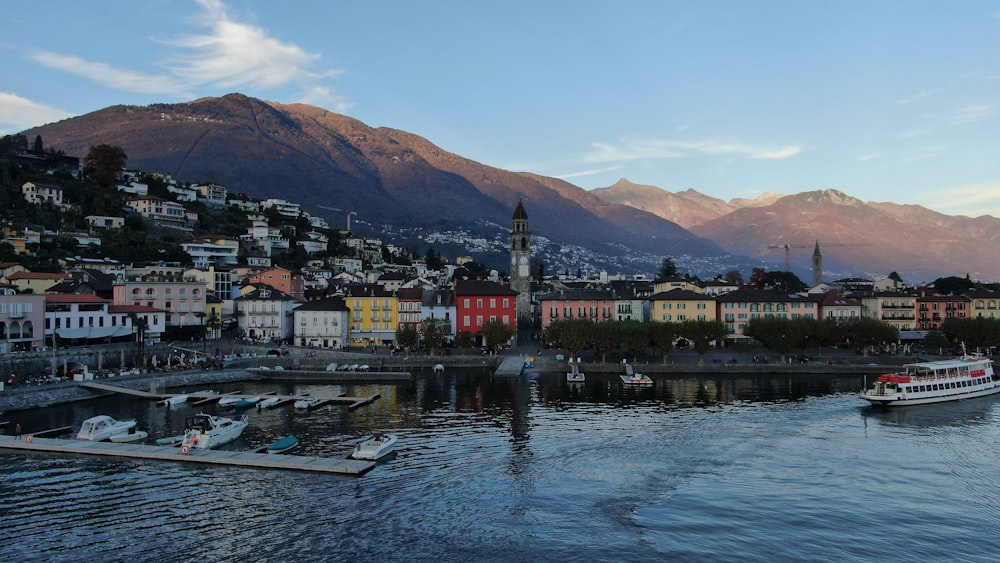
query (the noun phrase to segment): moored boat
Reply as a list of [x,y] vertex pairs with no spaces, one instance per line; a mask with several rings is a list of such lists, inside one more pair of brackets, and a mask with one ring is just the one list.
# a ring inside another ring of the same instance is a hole
[[320,401],[320,399],[315,397],[309,397],[301,399],[294,402],[293,407],[296,409],[310,409],[316,406]]
[[862,388],[861,397],[874,405],[891,406],[915,405],[951,401],[990,395],[1000,392],[1000,384],[994,371],[992,360],[982,355],[965,353],[963,344],[963,355],[954,359],[905,364],[899,372],[881,375],[870,387]]
[[264,409],[271,408],[283,400],[280,397],[273,396],[264,399],[257,403],[258,409]]
[[148,437],[148,433],[145,431],[137,431],[134,427],[128,432],[123,434],[119,434],[111,436],[110,441],[117,443],[128,443],[144,441]]
[[187,417],[185,434],[182,446],[191,448],[208,449],[217,447],[237,439],[248,425],[248,419],[245,415],[237,419],[202,413]]
[[181,443],[186,435],[182,434],[180,435],[171,436],[160,438],[155,441],[157,445],[166,446],[176,445]]
[[243,398],[236,402],[234,406],[237,408],[248,408],[254,406],[260,402],[261,398],[259,396],[257,397]]
[[636,372],[631,364],[625,364],[625,374],[620,375],[620,378],[623,383],[628,386],[643,387],[649,387],[654,385],[653,379],[643,374]]
[[298,446],[299,442],[298,438],[294,436],[286,436],[269,445],[267,448],[267,454],[280,454],[288,451]]
[[165,398],[160,403],[167,406],[176,406],[185,403],[189,399],[189,395],[183,394],[181,395],[177,395]]
[[219,399],[218,403],[220,407],[233,407],[237,405],[243,399],[239,397],[231,396],[225,396]]
[[365,438],[355,446],[351,458],[359,460],[367,460],[374,461],[386,456],[393,452],[398,438],[395,434],[375,434]]
[[135,420],[123,421],[119,421],[107,415],[99,415],[87,419],[82,423],[81,428],[77,435],[77,439],[96,441],[101,441],[108,440],[113,436],[127,433],[136,426],[137,422]]

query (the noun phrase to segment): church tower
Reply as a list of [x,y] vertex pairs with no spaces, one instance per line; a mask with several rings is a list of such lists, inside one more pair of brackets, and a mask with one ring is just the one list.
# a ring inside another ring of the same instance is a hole
[[523,206],[523,202],[519,200],[513,216],[510,252],[511,267],[510,274],[510,288],[518,292],[516,307],[518,322],[531,321],[531,259],[530,238],[527,214]]
[[823,275],[822,264],[822,257],[819,246],[817,239],[813,256],[813,287],[817,286],[821,284]]

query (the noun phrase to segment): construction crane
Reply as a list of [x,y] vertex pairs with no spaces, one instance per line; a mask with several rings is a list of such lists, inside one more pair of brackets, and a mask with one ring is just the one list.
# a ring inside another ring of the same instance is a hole
[[347,231],[351,231],[351,215],[357,215],[357,213],[353,211],[321,205],[316,206],[320,208],[338,212],[346,213],[347,219],[347,226],[346,224]]
[[[783,244],[772,244],[767,247],[770,250],[781,248],[783,248],[785,253],[785,272],[791,272],[790,261],[790,252],[792,248],[816,248],[821,246],[817,239],[813,244],[791,244],[787,243]],[[833,243],[831,244],[823,244],[822,247],[842,247],[865,246],[869,244],[863,243]]]

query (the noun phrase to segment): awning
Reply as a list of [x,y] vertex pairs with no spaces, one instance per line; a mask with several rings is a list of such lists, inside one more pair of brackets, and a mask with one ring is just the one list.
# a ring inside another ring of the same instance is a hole
[[60,338],[67,339],[95,339],[112,338],[128,336],[135,334],[133,327],[127,326],[114,326],[112,327],[96,327],[66,328],[58,329],[56,332]]

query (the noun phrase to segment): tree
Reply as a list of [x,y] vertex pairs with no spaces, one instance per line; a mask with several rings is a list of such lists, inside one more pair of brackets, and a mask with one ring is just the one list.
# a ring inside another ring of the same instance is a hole
[[482,330],[486,345],[497,348],[507,344],[516,332],[516,329],[512,326],[499,320],[491,320],[484,325]]
[[635,364],[639,354],[644,352],[649,345],[650,341],[650,330],[646,323],[633,320],[615,321],[619,326],[619,332],[620,338]]
[[713,342],[723,339],[728,333],[724,324],[720,321],[698,320],[688,320],[682,322],[679,331],[682,335],[691,341],[693,346],[699,357],[698,365],[703,365],[704,361],[704,356],[711,348]]
[[41,135],[36,135],[32,148],[33,151],[39,152],[43,152],[44,148]]
[[119,173],[124,169],[127,159],[127,155],[121,147],[104,144],[91,146],[84,160],[85,168],[89,169],[95,181],[102,187],[110,187],[117,179]]
[[616,348],[620,342],[620,325],[616,322],[593,323],[590,321],[580,319],[574,322],[585,323],[589,326],[581,325],[581,328],[590,334],[590,341],[593,345],[596,353],[600,355],[602,364],[606,361],[606,353]]
[[759,287],[763,289],[772,289],[790,294],[802,292],[807,289],[806,284],[799,279],[794,273],[781,271],[782,272],[767,272],[760,281]]
[[979,350],[995,346],[1000,342],[1000,319],[993,319],[982,317],[974,318],[948,318],[942,323],[941,331],[954,342],[964,343],[969,350]]
[[653,322],[651,325],[651,338],[655,349],[661,353],[663,357],[663,364],[666,365],[669,352],[673,348],[673,343],[677,337],[677,327],[676,323],[670,322]]
[[735,285],[741,287],[745,284],[741,273],[737,270],[732,270],[727,272],[724,277],[725,282],[730,285]]
[[455,339],[455,345],[463,349],[468,349],[473,347],[475,343],[475,339],[473,334],[468,331],[464,330],[458,332]]
[[751,318],[744,328],[744,335],[754,338],[770,351],[780,354],[781,360],[784,363],[784,358],[791,348],[791,341],[787,336],[792,330],[792,325],[789,319],[774,317]]
[[943,332],[939,330],[931,330],[926,335],[923,341],[924,349],[938,355],[942,355],[945,348],[949,347],[950,342]]
[[898,340],[899,336],[899,331],[894,327],[880,320],[866,317],[860,317],[847,320],[845,324],[845,333],[857,343],[863,355],[867,355],[871,348],[878,344]]
[[962,278],[955,276],[937,278],[933,283],[935,292],[942,295],[959,295],[975,287],[975,285],[968,277]]
[[407,323],[399,325],[395,333],[396,343],[399,347],[409,350],[416,347],[418,340],[418,333],[415,325]]
[[428,349],[430,354],[433,355],[436,349],[442,345],[450,332],[450,323],[444,319],[428,318],[422,321],[420,327],[420,332],[422,336],[424,346]]
[[750,279],[747,285],[752,288],[756,288],[758,289],[763,287],[763,280],[766,274],[766,270],[761,267],[755,267],[752,271]]
[[657,279],[665,279],[675,277],[678,275],[678,270],[674,260],[670,257],[664,257],[657,275]]
[[425,264],[429,270],[440,270],[444,267],[445,263],[444,259],[430,246],[425,256]]

